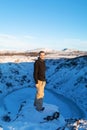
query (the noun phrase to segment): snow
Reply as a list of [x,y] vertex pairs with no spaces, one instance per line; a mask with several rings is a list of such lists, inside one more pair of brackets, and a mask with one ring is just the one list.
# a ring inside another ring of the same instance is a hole
[[[16,56],[18,55],[10,56],[0,56],[0,110],[0,129],[3,130],[56,130],[60,129],[61,130],[64,128],[67,130],[72,128],[77,127],[78,130],[86,130],[87,128],[87,102],[86,104],[87,98],[87,56],[83,56],[83,53],[79,52],[80,51],[76,52],[72,50],[73,55],[69,55],[71,50],[67,50],[69,51],[60,52],[58,51],[52,52],[46,56],[46,63],[47,71],[46,69],[47,85],[46,83],[44,102],[45,110],[42,112],[38,112],[33,105],[36,90],[33,78],[33,67],[34,61],[37,57],[23,56]],[[51,116],[56,111],[60,112],[60,117],[56,120],[45,122],[43,118],[49,115]],[[77,121],[79,121],[79,125],[77,125]],[[80,57],[76,56],[79,55]],[[63,55],[66,54],[65,56]]]
[[[48,116],[49,115],[53,115],[54,112],[59,112],[58,107],[54,105],[50,104],[44,103],[45,109],[43,112],[38,112],[33,105],[34,98],[34,94],[36,94],[32,92],[36,91],[32,88],[25,88],[27,89],[23,88],[25,89],[17,90],[15,91],[10,94],[8,94],[5,98],[5,104],[7,107],[8,112],[11,119],[11,122],[6,125],[1,119],[2,124],[4,125],[4,129],[8,128],[7,130],[12,129],[12,130],[14,129],[15,130],[19,128],[19,123],[20,125],[20,129],[24,130],[29,129],[29,130],[36,129],[34,130],[39,129],[37,130],[41,129],[43,130],[46,129],[57,129],[57,127],[60,127],[65,125],[65,123],[64,119],[61,114],[59,118],[59,119],[52,121],[46,122],[44,124],[44,122],[43,118]],[[20,108],[21,108],[19,112],[18,114],[19,107]],[[3,113],[4,116],[7,113]],[[18,115],[18,119],[17,117]],[[17,125],[14,125],[15,124]]]

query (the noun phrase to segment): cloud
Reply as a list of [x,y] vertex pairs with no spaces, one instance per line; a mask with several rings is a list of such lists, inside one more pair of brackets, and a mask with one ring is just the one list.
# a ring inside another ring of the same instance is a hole
[[0,34],[0,49],[4,49],[9,50],[7,49],[14,50],[28,50],[38,48],[47,48],[62,50],[60,49],[68,48],[72,49],[72,48],[74,49],[83,50],[87,51],[87,41],[78,39],[62,39],[64,40],[52,39],[50,40],[49,38],[45,39],[44,37],[42,38],[38,38],[30,35],[22,36],[17,36],[5,34]]
[[38,39],[38,37],[30,35],[26,35],[25,34],[24,39],[29,40],[33,40]]
[[23,36],[17,36],[5,34],[0,34],[0,50],[4,50],[2,49],[7,50],[28,50],[36,48],[38,48],[38,44],[36,43],[36,39],[34,39],[35,37],[29,35]]
[[4,34],[0,34],[0,39],[16,39],[16,37],[12,35]]
[[[49,42],[49,44],[51,48],[54,49],[61,50],[65,48],[74,49],[78,50],[87,51],[87,40],[74,39],[70,38],[72,39],[68,38],[66,39],[55,39],[51,45],[50,44]],[[48,46],[48,43],[47,44]],[[44,43],[44,45],[45,45],[45,44]]]
[[78,39],[64,39],[64,42],[67,43],[77,44],[81,44],[82,43],[87,45],[87,41],[82,40]]
[[35,37],[30,35],[26,35],[25,37],[24,35],[24,38],[29,39],[35,39]]
[[86,50],[87,52],[87,41],[86,40],[74,39],[64,39],[63,43],[65,43],[63,44],[69,47],[81,50]]

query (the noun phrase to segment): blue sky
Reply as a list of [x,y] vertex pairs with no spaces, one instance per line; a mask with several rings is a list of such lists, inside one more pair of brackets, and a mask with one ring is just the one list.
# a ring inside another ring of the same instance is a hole
[[42,48],[56,49],[60,50],[64,48],[72,48],[82,50],[86,50],[87,52],[87,0],[0,0],[0,49],[13,49],[13,50],[17,49],[21,50],[24,49],[31,50],[29,49]]

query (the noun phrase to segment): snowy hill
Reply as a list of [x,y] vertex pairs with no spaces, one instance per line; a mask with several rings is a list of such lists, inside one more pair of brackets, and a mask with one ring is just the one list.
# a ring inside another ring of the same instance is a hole
[[[1,60],[0,67],[0,125],[3,127],[2,130],[34,130],[61,130],[65,127],[67,129],[71,129],[71,127],[75,125],[76,121],[79,120],[80,124],[79,122],[78,129],[85,130],[86,130],[87,126],[87,102],[86,104],[87,96],[87,56],[83,56],[83,54],[83,53],[76,52],[76,53],[73,52],[74,56],[73,58],[67,57],[67,52],[65,56],[66,57],[59,57],[59,53],[60,52],[56,53],[52,53],[47,55],[46,62],[47,71],[46,72],[47,82],[45,96],[44,102],[45,110],[43,113],[38,113],[35,109],[33,105],[33,103],[35,92],[35,87],[33,77],[33,67],[34,61],[37,57],[21,56],[15,56],[15,61],[13,56],[11,56],[3,58],[3,56],[0,57],[0,62]],[[55,120],[40,124],[40,122],[43,122],[43,118],[47,116],[48,115],[52,115],[54,111],[58,111],[60,113],[60,117],[56,120]],[[82,56],[78,56],[81,54]]]
[[[87,114],[87,105],[85,101],[86,101],[87,97],[87,56],[81,56],[83,57],[79,57],[71,59],[67,59],[51,60],[47,61],[48,70],[47,71],[48,87],[54,91],[55,91],[62,94],[67,97],[71,99],[78,104],[81,108],[82,109],[86,112],[84,113]],[[50,66],[52,67],[49,67]],[[87,115],[86,116],[87,118]]]

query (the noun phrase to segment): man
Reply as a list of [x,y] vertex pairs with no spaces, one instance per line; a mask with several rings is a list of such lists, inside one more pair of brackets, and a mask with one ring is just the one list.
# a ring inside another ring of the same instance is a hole
[[44,62],[45,56],[45,52],[44,51],[40,51],[39,54],[39,56],[37,60],[35,61],[34,66],[34,78],[36,86],[37,91],[36,94],[35,101],[34,102],[34,106],[36,106],[36,110],[38,111],[42,111],[46,108],[43,107],[43,102],[44,92],[44,88],[46,84],[45,73],[46,68],[45,65],[45,60]]

